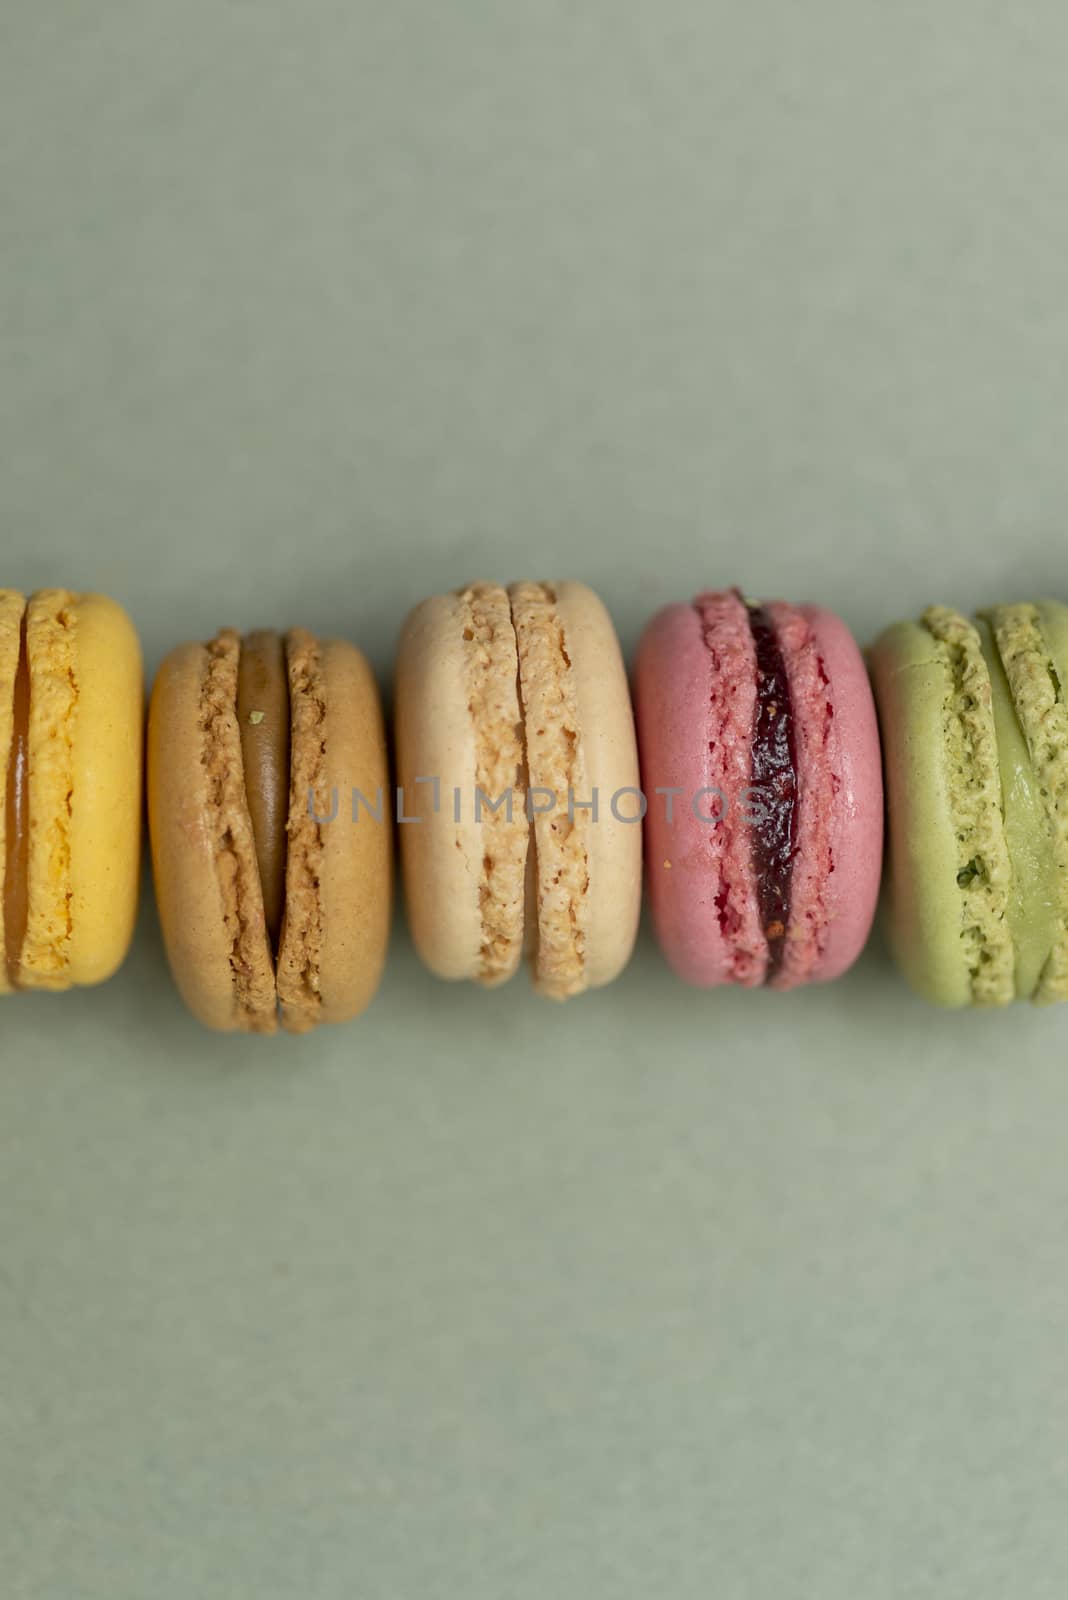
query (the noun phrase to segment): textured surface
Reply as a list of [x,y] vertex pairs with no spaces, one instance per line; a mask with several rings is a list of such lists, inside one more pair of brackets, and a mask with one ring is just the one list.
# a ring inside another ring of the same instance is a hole
[[326,747],[328,711],[322,649],[318,640],[303,628],[293,628],[285,636],[291,712],[291,762],[285,909],[277,966],[278,1003],[284,1027],[301,1034],[318,1023],[322,1004],[321,971],[325,932],[321,899],[325,843],[337,821],[350,839],[351,789],[359,784],[356,773],[349,780],[349,797],[338,791],[338,816],[326,824],[316,819],[330,816],[333,808],[332,786],[326,782]]
[[[485,971],[485,931],[484,906],[486,813],[476,820],[470,788],[480,763],[480,744],[471,705],[473,640],[464,639],[464,604],[451,592],[418,600],[403,620],[395,648],[395,688],[394,699],[398,843],[403,862],[406,907],[414,942],[429,969],[443,979],[475,979]],[[514,637],[508,613],[513,643],[507,684],[502,677],[487,689],[493,707],[505,702],[507,712],[519,719]],[[468,789],[457,805],[447,785],[450,773],[460,775],[459,785]],[[503,624],[507,595],[498,587],[494,603]]]
[[786,989],[839,976],[859,955],[871,926],[878,889],[883,819],[881,760],[867,670],[856,642],[841,619],[821,607],[770,601],[764,610],[782,656],[792,709],[793,745],[799,804],[783,962],[774,972],[758,905],[761,868],[755,865],[754,837],[762,800],[753,784],[755,723],[760,701],[760,669],[745,603],[733,590],[699,594],[693,604],[672,603],[649,621],[639,645],[633,683],[647,801],[647,875],[652,913],[666,956],[684,980],[705,987],[730,982]]
[[[1039,1001],[1059,1001],[1068,998],[1068,710],[1064,658],[1058,660],[1046,635],[1041,609],[1030,603],[993,606],[987,614],[1030,757],[1034,785],[1043,803],[1054,869],[1045,887],[1045,896],[1055,907],[1056,930],[1052,946],[1035,995]],[[1065,608],[1055,605],[1060,627],[1065,627]]]
[[886,893],[890,937],[900,964],[922,994],[943,1005],[1004,1005],[1019,997],[1047,1003],[1065,999],[1068,807],[1068,715],[1062,686],[1068,681],[1068,607],[1051,602],[995,604],[972,620],[945,605],[928,606],[917,623],[891,623],[870,648],[886,773],[888,833]]
[[945,858],[944,869],[956,883],[960,903],[953,933],[959,939],[974,1004],[1007,1004],[1014,996],[1014,954],[1007,914],[1010,893],[1011,867],[1003,820],[1002,782],[994,719],[990,675],[979,634],[971,622],[947,606],[935,605],[925,609],[919,626],[930,636],[932,654],[941,667],[945,683],[937,737],[954,828],[955,849]]
[[1046,807],[1035,780],[1035,773],[1002,662],[987,621],[979,615],[973,620],[981,638],[989,674],[1001,778],[1001,791],[1005,836],[1011,862],[1010,889],[1007,919],[1016,955],[1015,988],[1019,997],[1034,995],[1056,940],[1059,921],[1059,897],[1050,892],[1057,870]]
[[767,953],[752,876],[749,837],[741,802],[749,789],[756,686],[756,660],[744,604],[734,594],[724,592],[699,596],[697,604],[674,602],[651,619],[641,639],[634,679],[637,718],[647,796],[646,851],[650,905],[665,952],[680,975],[690,983],[713,985],[731,981],[750,986],[763,982]]
[[[108,597],[46,587],[31,594],[24,608],[29,687],[27,746],[28,820],[25,849],[25,928],[19,954],[21,987],[52,990],[99,982],[113,974],[128,949],[137,911],[142,795],[143,676],[139,642],[129,617]],[[20,597],[6,590],[0,598],[0,773],[6,785],[12,733],[14,678],[19,653]],[[0,864],[6,835],[0,832]],[[6,971],[1,990],[10,988]]]
[[[377,990],[388,948],[392,914],[393,836],[389,813],[387,754],[380,694],[369,663],[361,651],[345,640],[328,639],[319,642],[319,668],[325,708],[321,776],[323,793],[330,798],[337,789],[339,810],[333,824],[319,826],[320,944],[316,1020],[323,1022],[342,1022],[360,1015]],[[353,802],[353,791],[365,798]]]
[[[5,803],[0,806],[0,892],[4,887],[6,876],[7,823],[6,792],[15,726],[14,704],[15,684],[20,658],[22,619],[25,608],[25,597],[12,589],[0,589],[0,770],[5,786]],[[0,994],[10,992],[5,933],[5,918],[0,914]]]
[[566,638],[554,585],[521,580],[508,587],[515,630],[533,825],[533,902],[530,910],[537,929],[533,947],[533,976],[536,987],[548,997],[563,1000],[585,988],[586,941],[590,906],[589,835],[593,825],[590,811],[568,801],[589,798],[590,779],[587,773],[583,732],[579,719],[572,663],[589,644],[573,634]]
[[[18,961],[27,987],[61,989],[68,986],[73,929],[71,828],[75,794],[74,746],[80,694],[77,641],[78,625],[75,597],[63,589],[42,589],[27,599],[26,644],[30,690],[27,744],[28,831],[26,928]],[[137,768],[117,772],[116,780],[136,781]]]
[[224,627],[206,643],[191,641],[175,646],[156,673],[150,698],[147,733],[147,799],[154,889],[174,978],[194,1014],[208,1027],[273,1033],[277,1026],[277,993],[273,958],[267,934],[251,819],[246,797],[236,705],[240,632]]
[[[482,925],[477,976],[484,984],[504,981],[514,973],[522,956],[524,936],[524,902],[530,830],[525,811],[527,773],[516,634],[508,592],[500,585],[476,582],[458,596],[456,622],[464,648],[466,697],[456,709],[457,715],[469,717],[475,733],[477,754],[474,774],[455,774],[490,803],[482,808],[483,849],[479,881],[479,902]],[[474,805],[474,791],[466,797]]]
[[553,586],[570,666],[587,790],[575,785],[575,813],[584,802],[596,804],[596,822],[586,829],[584,841],[588,879],[583,977],[588,988],[615,981],[632,956],[640,918],[642,878],[642,836],[639,795],[635,793],[640,781],[635,727],[624,662],[616,630],[600,596],[586,585],[565,579]]
[[397,647],[395,703],[399,836],[408,911],[417,947],[432,972],[446,979],[475,979],[489,987],[513,977],[525,949],[536,991],[559,1001],[615,979],[633,952],[640,914],[641,854],[637,751],[625,665],[612,621],[596,593],[581,583],[520,580],[506,588],[484,580],[418,602],[403,622]]
[[[480,573],[576,574],[603,595],[630,655],[651,612],[706,582],[827,604],[864,640],[943,595],[968,614],[999,599],[1065,594],[1068,390],[1066,13],[1063,2],[591,0],[301,0],[36,0],[0,7],[0,583],[114,592],[140,626],[150,672],[179,639],[291,621],[364,644],[385,684],[408,607]],[[399,924],[384,985],[363,1020],[298,1039],[214,1038],[183,1011],[147,901],[130,964],[104,989],[0,1001],[0,1584],[5,1600],[837,1600],[1063,1600],[1068,1587],[1067,1013],[1057,1007],[946,1015],[912,996],[878,944],[842,982],[785,995],[681,989],[646,936],[620,982],[555,1009],[517,982],[487,993],[426,975]]]
[[[291,726],[285,905],[277,964],[268,937],[237,719],[240,632],[224,627],[209,642],[180,644],[165,657],[153,685],[148,718],[148,804],[154,881],[162,929],[176,981],[194,1014],[211,1028],[273,1034],[279,1026],[304,1034],[320,1022],[346,1020],[360,1011],[376,988],[388,939],[391,903],[391,833],[382,795],[387,782],[385,742],[379,695],[364,656],[348,642],[318,639],[300,627],[285,633]],[[359,825],[355,794],[380,807],[378,819]]]
[[834,802],[829,839],[833,873],[826,905],[830,916],[825,939],[813,976],[816,981],[831,980],[848,970],[868,939],[879,890],[883,852],[884,800],[878,730],[866,664],[855,639],[841,618],[816,605],[800,606],[813,636],[823,675],[834,684],[833,725],[826,738],[835,761],[831,777]]
[[76,602],[78,701],[73,754],[75,786],[71,799],[71,905],[70,978],[73,984],[93,984],[111,976],[122,962],[133,934],[137,914],[144,793],[142,784],[145,692],[140,641],[133,621],[110,597],[83,593]]

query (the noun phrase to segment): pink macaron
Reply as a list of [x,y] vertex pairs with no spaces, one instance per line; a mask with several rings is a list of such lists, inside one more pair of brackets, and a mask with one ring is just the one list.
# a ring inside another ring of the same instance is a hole
[[876,716],[864,661],[855,640],[840,619],[819,607],[774,602],[753,605],[731,590],[703,592],[690,604],[670,604],[651,620],[638,647],[635,692],[642,784],[648,807],[645,821],[650,902],[657,935],[671,967],[687,982],[705,987],[730,982],[783,989],[837,977],[853,963],[867,939],[876,907],[882,854],[883,796]]

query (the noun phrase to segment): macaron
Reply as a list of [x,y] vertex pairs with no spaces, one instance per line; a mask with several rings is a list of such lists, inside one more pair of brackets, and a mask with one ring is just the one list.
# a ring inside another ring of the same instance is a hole
[[857,958],[867,938],[877,902],[883,827],[883,806],[876,718],[862,653],[842,620],[819,606],[746,602],[737,590],[705,591],[690,604],[670,604],[651,620],[640,641],[635,674],[636,709],[643,784],[648,805],[645,827],[648,889],[655,931],[670,965],[686,982],[703,987],[729,983],[785,989],[838,977]]
[[344,641],[317,638],[303,629],[241,633],[225,627],[209,643],[185,643],[165,657],[154,684],[148,722],[148,804],[155,889],[165,945],[176,983],[191,1011],[207,1026],[224,1031],[303,1033],[320,1023],[345,1021],[361,1013],[379,984],[390,923],[392,854],[387,757],[379,693],[369,665],[360,651]]
[[887,923],[891,945],[901,969],[919,994],[944,1007],[998,1006],[1023,997],[1043,1004],[1068,998],[1068,606],[1048,601],[994,605],[970,618],[942,604],[928,607],[917,622],[898,622],[882,632],[870,655],[884,751],[888,818]]
[[0,810],[0,867],[3,913],[0,923],[0,993],[34,989],[59,990],[98,983],[113,974],[126,954],[133,933],[138,895],[142,795],[143,681],[140,642],[123,608],[104,596],[48,588],[29,595],[0,589],[0,770],[6,777],[6,799]]
[[414,942],[425,964],[441,978],[496,985],[510,978],[527,955],[536,990],[560,1000],[615,979],[635,945],[641,894],[641,814],[636,739],[625,671],[616,632],[600,599],[581,583],[520,581],[506,587],[482,581],[424,601],[409,614],[401,632],[395,674],[395,731],[398,772],[398,823],[407,907]]

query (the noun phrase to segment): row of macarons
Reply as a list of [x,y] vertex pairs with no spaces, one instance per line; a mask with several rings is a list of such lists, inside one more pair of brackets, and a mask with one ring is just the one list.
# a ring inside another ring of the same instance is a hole
[[791,987],[840,977],[864,948],[884,881],[889,939],[905,976],[928,999],[952,1007],[1068,997],[1068,608],[1052,601],[998,604],[972,617],[940,605],[886,629],[865,656],[842,620],[819,606],[746,600],[736,589],[709,590],[657,612],[643,633],[629,681],[612,620],[597,595],[580,582],[471,583],[418,604],[402,625],[396,661],[391,752],[376,678],[358,647],[301,629],[220,632],[174,649],[159,666],[145,719],[141,648],[129,616],[110,598],[58,589],[0,592],[0,873],[0,992],[92,985],[118,969],[134,932],[145,767],[155,892],[168,960],[185,1001],[203,1024],[224,1030],[297,1032],[358,1016],[376,990],[386,958],[397,839],[409,922],[420,957],[440,978],[498,985],[527,963],[537,991],[561,1000],[616,979],[632,955],[644,884],[664,956],[688,984]]

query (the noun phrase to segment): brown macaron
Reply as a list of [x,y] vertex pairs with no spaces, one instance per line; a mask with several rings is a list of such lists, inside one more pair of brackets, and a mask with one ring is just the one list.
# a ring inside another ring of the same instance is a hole
[[239,632],[224,628],[208,643],[189,643],[172,650],[159,669],[151,698],[148,728],[148,801],[153,870],[163,936],[175,980],[189,1008],[205,1025],[220,1030],[305,1032],[320,1023],[347,1021],[362,1012],[378,987],[387,949],[392,897],[391,807],[380,693],[362,652],[340,640],[319,640],[305,630]]

